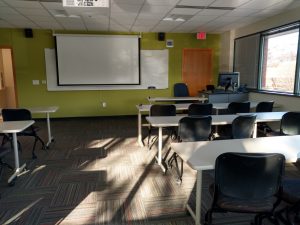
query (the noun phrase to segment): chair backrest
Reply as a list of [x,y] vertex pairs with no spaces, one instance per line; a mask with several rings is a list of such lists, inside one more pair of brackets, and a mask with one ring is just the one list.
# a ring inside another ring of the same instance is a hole
[[300,133],[300,112],[288,112],[283,115],[281,120],[280,131],[282,134],[289,135],[299,135]]
[[243,113],[249,113],[250,111],[250,102],[232,102],[230,103],[229,103],[228,107],[228,111],[230,114]]
[[163,105],[155,104],[157,105],[152,105],[150,108],[150,116],[176,116],[176,109],[175,105]]
[[273,110],[274,101],[267,101],[263,102],[259,102],[257,106],[256,107],[256,112],[272,112]]
[[2,109],[2,113],[3,121],[15,121],[30,120],[32,119],[31,112],[29,110],[25,109]]
[[206,90],[209,91],[214,91],[215,90],[215,86],[213,85],[206,85]]
[[256,115],[243,115],[235,118],[232,123],[232,138],[234,139],[251,138],[254,130],[255,125]]
[[188,115],[191,116],[212,115],[212,104],[208,103],[207,104],[205,103],[194,103],[190,105],[189,106],[188,111]]
[[178,134],[180,142],[181,141],[208,141],[211,133],[211,126],[212,120],[211,116],[203,116],[201,117],[186,117],[182,118],[179,122]]
[[189,95],[189,91],[187,85],[184,83],[175,83],[174,86],[174,97],[188,97]]
[[285,159],[284,155],[273,153],[266,154],[254,153],[234,153],[230,152],[228,153],[224,153],[217,157],[215,164],[215,182],[218,195],[219,194],[234,198],[254,200],[263,199],[274,196],[274,194],[278,193],[280,187],[284,169]]

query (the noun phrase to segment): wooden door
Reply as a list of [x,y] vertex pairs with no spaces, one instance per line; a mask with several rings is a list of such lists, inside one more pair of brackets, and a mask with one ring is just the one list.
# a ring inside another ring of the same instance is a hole
[[183,49],[182,72],[182,78],[183,82],[187,84],[189,89],[190,96],[198,96],[198,91],[206,90],[206,85],[211,84],[212,80],[212,49]]

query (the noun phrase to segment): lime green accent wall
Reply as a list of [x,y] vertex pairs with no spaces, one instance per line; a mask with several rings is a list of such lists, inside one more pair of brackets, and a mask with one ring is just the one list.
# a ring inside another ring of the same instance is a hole
[[[166,33],[166,39],[174,39],[174,47],[169,49],[169,88],[162,90],[115,90],[105,91],[101,90],[95,91],[47,91],[47,84],[41,84],[37,86],[32,86],[32,80],[46,80],[44,52],[44,48],[54,48],[54,39],[50,30],[33,30],[34,38],[25,38],[23,29],[0,29],[0,46],[12,47],[13,51],[13,58],[16,76],[16,81],[19,107],[42,106],[49,106],[54,105],[59,106],[59,111],[52,116],[57,117],[73,117],[96,116],[127,115],[136,115],[136,105],[142,103],[147,103],[146,97],[151,96],[173,96],[173,84],[181,81],[182,50],[185,48],[209,48],[213,49],[213,64],[214,82],[219,71],[220,39],[220,35],[216,34],[208,34],[206,40],[197,40],[195,34],[173,33]],[[141,44],[141,49],[147,49],[158,50],[165,49],[165,41],[157,41],[157,33],[142,33]],[[101,107],[100,102],[107,102],[107,108]],[[39,116],[44,117],[44,115]]]

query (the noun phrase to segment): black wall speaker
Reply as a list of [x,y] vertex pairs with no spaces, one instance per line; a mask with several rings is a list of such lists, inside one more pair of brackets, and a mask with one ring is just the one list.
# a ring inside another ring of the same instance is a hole
[[158,35],[158,40],[161,41],[165,41],[165,33],[161,32],[159,32]]
[[24,28],[24,33],[26,38],[33,38],[33,33],[32,29],[26,28],[25,30]]

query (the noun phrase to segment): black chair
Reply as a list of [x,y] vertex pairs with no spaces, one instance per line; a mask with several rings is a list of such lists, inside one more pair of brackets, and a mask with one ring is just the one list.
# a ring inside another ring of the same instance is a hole
[[[163,105],[155,104],[157,105],[152,105],[150,108],[150,116],[176,116],[176,109],[175,105]],[[150,142],[151,134],[153,129],[154,128],[150,126],[148,132],[148,148],[151,149],[151,148],[155,142],[154,140],[150,146]],[[176,132],[174,128],[165,128],[171,132],[171,136],[174,135],[176,136]],[[157,136],[154,138],[157,139]]]
[[251,138],[253,134],[255,125],[256,115],[241,115],[234,119],[232,123],[232,138],[234,139]]
[[250,111],[250,102],[230,102],[228,106],[228,110],[227,110],[229,114],[245,113],[249,113]]
[[279,197],[282,200],[287,204],[284,208],[277,212],[277,214],[279,218],[283,223],[287,225],[300,224],[300,217],[299,213],[300,209],[300,179],[284,179],[282,183],[283,185],[283,190]]
[[282,117],[280,127],[280,131],[278,132],[272,132],[265,134],[268,136],[274,136],[293,135],[299,135],[300,133],[300,112],[286,112]]
[[231,130],[231,135],[226,135],[218,137],[217,136],[214,140],[234,139],[240,139],[247,138],[251,138],[253,135],[255,125],[256,115],[242,115],[237,117],[232,121]]
[[[185,142],[202,141],[206,141],[210,140],[211,134],[211,126],[212,120],[211,116],[200,116],[198,117],[185,117],[181,119],[180,119],[179,123],[178,132],[178,142]],[[183,160],[181,160],[181,168],[179,172],[179,168],[177,159],[177,155],[178,154],[174,153],[173,154],[168,161],[168,167],[172,167],[173,162],[175,162],[177,174],[178,174],[178,181],[180,182],[182,181],[183,169]],[[166,159],[167,158],[170,151],[170,148],[169,150],[164,158]]]
[[205,216],[205,224],[208,225],[212,224],[212,214],[215,212],[227,212],[248,213],[252,213],[256,214],[255,219],[255,224],[260,225],[265,217],[267,217],[276,224],[280,225],[274,216],[274,209],[279,204],[280,200],[274,196],[280,192],[281,188],[281,183],[285,162],[285,157],[281,154],[238,153],[224,153],[217,157],[215,164],[215,180],[214,184],[210,186],[210,191],[213,196],[213,200],[211,208],[208,210]]
[[188,115],[191,116],[199,116],[212,115],[212,104],[208,103],[194,103],[190,105],[188,109]]
[[11,170],[15,169],[10,165],[7,163],[6,163],[4,159],[6,155],[7,155],[11,152],[11,148],[3,147],[5,146],[0,146],[0,177],[2,176],[3,170],[6,167],[10,169]]
[[215,90],[215,86],[213,85],[206,85],[206,90],[209,91],[213,92]]
[[274,101],[266,101],[264,102],[259,102],[256,107],[256,112],[272,112],[273,110]]
[[[273,110],[274,101],[267,101],[263,102],[259,102],[257,106],[256,107],[256,112],[272,112]],[[266,124],[268,123],[258,123],[257,128],[257,130],[264,134],[266,134],[268,132],[272,132],[272,129]]]
[[[32,120],[31,112],[29,110],[25,109],[2,109],[2,113],[3,121],[15,121]],[[44,141],[38,136],[37,132],[39,128],[32,125],[31,126],[21,132],[17,133],[18,136],[31,136],[35,138],[35,139],[32,151],[32,157],[33,159],[37,158],[35,154],[35,148],[38,140],[42,145],[42,149],[46,149],[46,147]]]
[[187,97],[189,96],[189,92],[188,87],[185,83],[175,83],[174,86],[174,97]]

